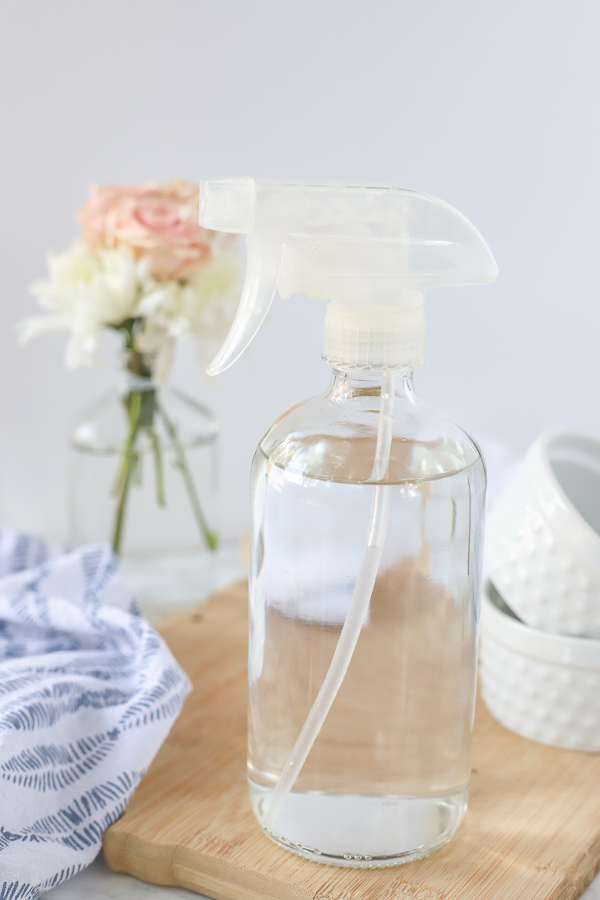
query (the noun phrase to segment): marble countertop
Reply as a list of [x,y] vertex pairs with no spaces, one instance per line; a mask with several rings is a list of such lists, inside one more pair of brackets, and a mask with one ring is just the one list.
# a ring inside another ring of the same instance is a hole
[[[60,886],[44,894],[45,900],[79,900],[83,897],[88,897],[92,900],[198,900],[202,895],[179,888],[151,885],[127,875],[115,874],[108,869],[101,855],[90,867]],[[225,547],[211,566],[203,571],[196,596],[201,603],[214,591],[245,576],[246,572],[237,547]],[[160,601],[158,596],[149,596],[147,602],[141,604],[149,619],[155,623],[179,605]],[[600,900],[600,874],[582,895],[582,900]]]
[[[198,900],[205,896],[179,888],[158,886],[145,883],[127,875],[113,873],[109,870],[100,855],[92,865],[78,875],[56,888],[44,894],[44,900],[81,900],[85,898],[92,900],[193,900]],[[599,894],[589,900],[596,900]]]

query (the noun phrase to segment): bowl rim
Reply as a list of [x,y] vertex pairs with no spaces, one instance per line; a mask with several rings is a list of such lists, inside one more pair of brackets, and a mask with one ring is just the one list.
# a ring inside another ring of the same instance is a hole
[[501,596],[489,579],[482,585],[482,600],[481,631],[486,637],[496,641],[516,653],[544,662],[573,668],[600,671],[600,639],[596,638],[557,634],[544,631],[529,625],[499,609],[492,596],[490,586]]
[[[580,559],[580,563],[586,568],[594,570],[600,575],[600,566],[598,562],[600,543],[600,534],[583,516],[564,489],[557,476],[551,461],[552,447],[560,442],[567,444],[570,442],[590,445],[597,449],[597,458],[600,463],[600,436],[582,430],[556,427],[543,430],[527,452],[524,461],[528,477],[533,488],[537,504],[551,528],[558,528],[564,541],[577,556],[584,554],[586,559]],[[552,511],[547,510],[549,498],[546,491],[549,484],[555,496]],[[573,525],[577,528],[576,537],[572,532]]]

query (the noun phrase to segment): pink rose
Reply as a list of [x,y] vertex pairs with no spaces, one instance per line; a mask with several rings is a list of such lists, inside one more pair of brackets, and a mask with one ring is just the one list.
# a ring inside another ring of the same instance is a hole
[[130,186],[92,186],[89,199],[78,215],[85,241],[92,247],[116,248],[125,247],[133,251],[136,257],[148,259],[151,273],[157,280],[169,280],[182,278],[191,273],[210,253],[214,233],[201,228],[198,223],[199,191],[196,185],[177,179],[162,186],[151,182]]

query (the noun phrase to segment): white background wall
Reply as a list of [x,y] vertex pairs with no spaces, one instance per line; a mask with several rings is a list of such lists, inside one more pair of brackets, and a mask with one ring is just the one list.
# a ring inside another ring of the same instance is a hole
[[[6,0],[0,7],[1,240],[2,301],[0,305],[0,522],[65,538],[66,441],[73,413],[111,382],[113,344],[105,346],[106,365],[99,370],[68,374],[63,367],[64,337],[50,335],[19,351],[15,345],[14,322],[36,310],[27,285],[45,273],[45,250],[65,248],[78,233],[73,217],[86,198],[88,184],[241,175],[388,182],[427,190],[454,204],[478,225],[497,256],[502,276],[494,286],[435,291],[428,301],[428,364],[416,377],[421,395],[452,411],[472,432],[496,435],[521,452],[545,425],[568,424],[600,433],[600,303],[598,279],[600,234],[599,4],[594,0],[502,0],[252,0]],[[210,384],[199,374],[190,347],[182,347],[173,379],[216,409],[222,425],[222,491],[225,534],[233,537],[246,528],[248,466],[257,441],[280,411],[325,387],[329,372],[319,358],[324,305],[299,299],[277,302],[251,356]]]

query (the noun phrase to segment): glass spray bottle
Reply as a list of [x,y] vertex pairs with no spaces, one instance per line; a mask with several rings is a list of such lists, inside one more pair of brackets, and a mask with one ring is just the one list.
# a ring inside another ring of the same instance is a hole
[[497,276],[496,264],[480,233],[460,213],[436,198],[408,190],[383,187],[291,184],[234,179],[201,186],[201,225],[248,234],[247,275],[240,307],[227,341],[208,372],[221,372],[239,357],[261,325],[277,288],[283,298],[295,293],[329,300],[322,357],[334,367],[328,391],[287,411],[260,442],[251,470],[251,524],[248,772],[251,803],[259,823],[273,840],[301,856],[330,864],[359,867],[391,865],[425,856],[452,838],[466,810],[470,770],[470,746],[474,709],[485,470],[478,447],[458,426],[418,402],[413,385],[413,370],[424,361],[423,289],[436,286],[488,282]]

